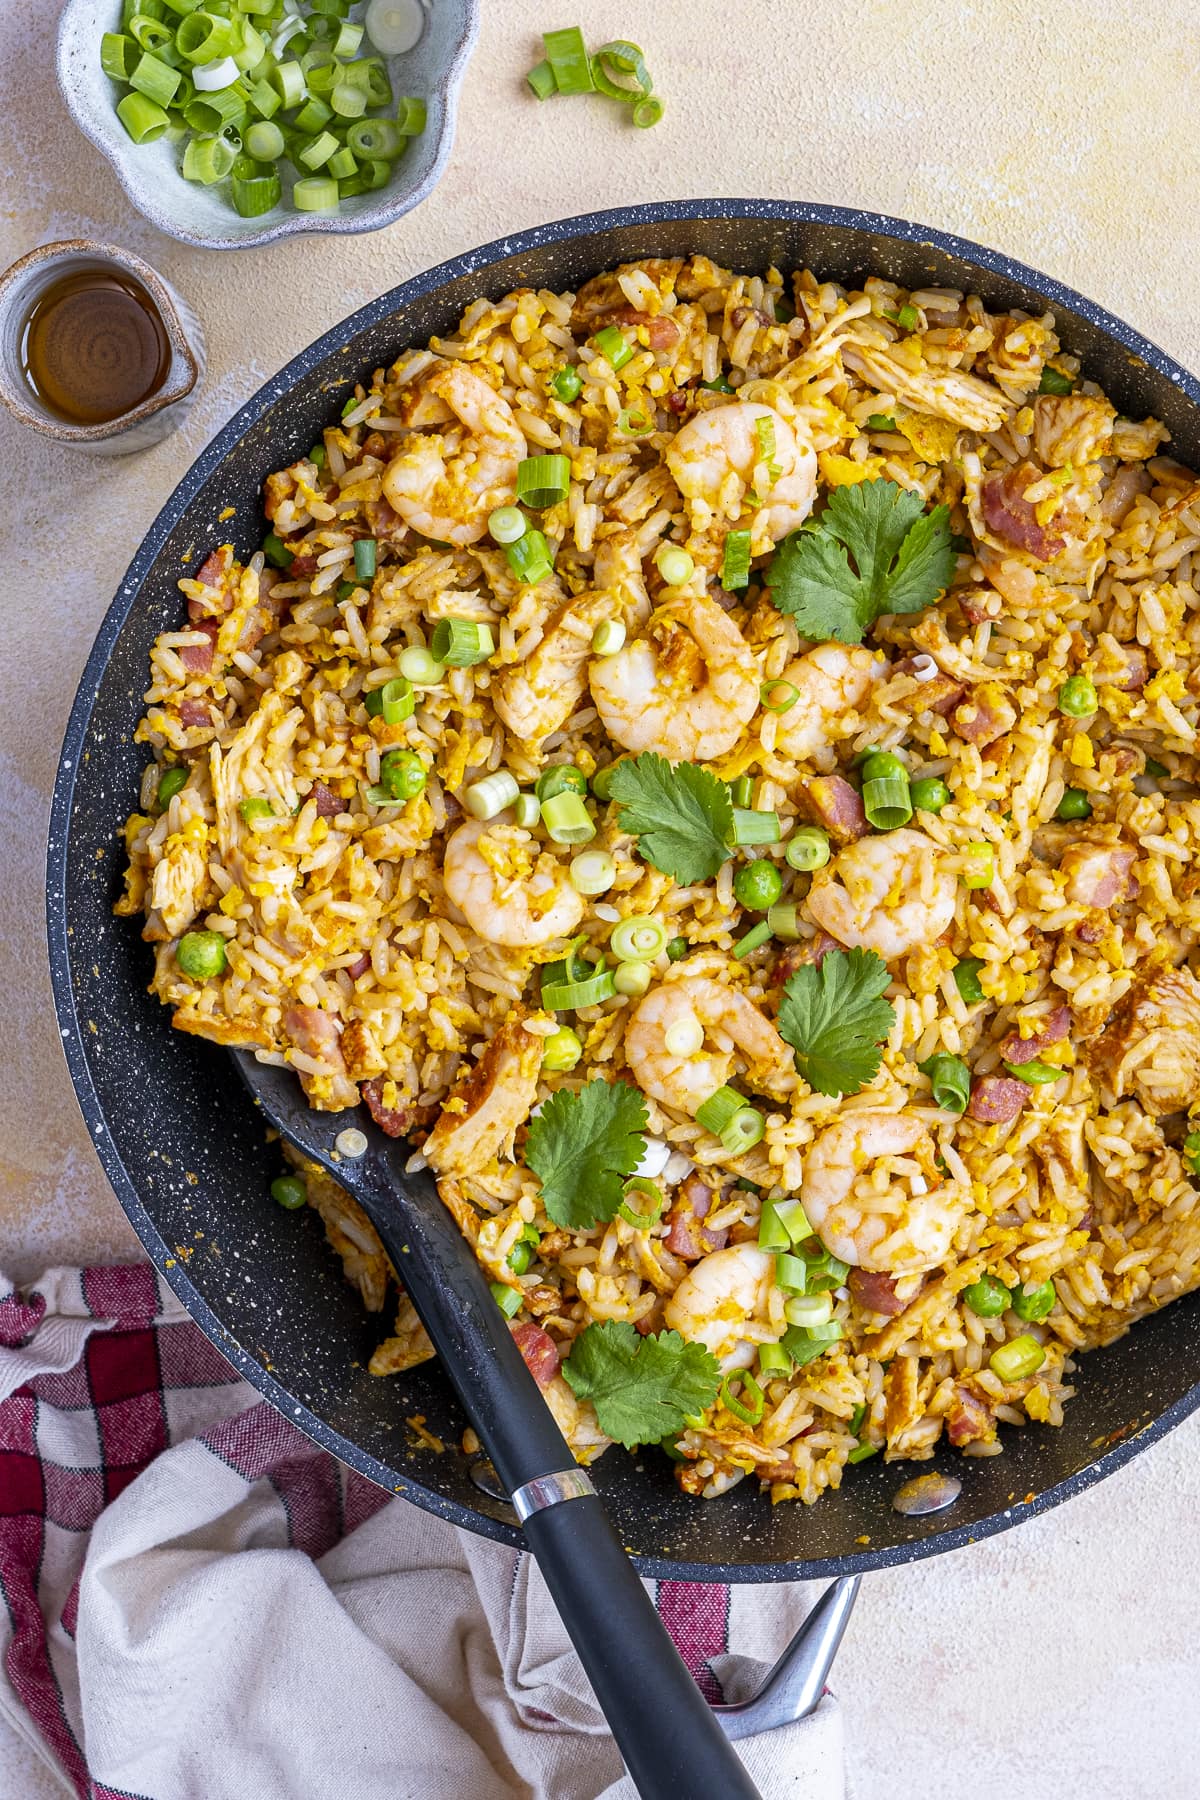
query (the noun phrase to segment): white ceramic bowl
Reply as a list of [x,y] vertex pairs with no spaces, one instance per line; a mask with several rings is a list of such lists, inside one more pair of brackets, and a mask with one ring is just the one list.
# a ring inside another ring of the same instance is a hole
[[424,134],[411,140],[386,187],[344,201],[335,213],[301,214],[286,203],[290,165],[283,164],[285,202],[268,213],[248,220],[239,217],[222,188],[209,188],[184,180],[179,170],[180,146],[163,140],[139,147],[128,137],[115,110],[120,91],[100,67],[99,50],[103,32],[120,30],[121,0],[66,0],[58,29],[57,68],[59,87],[75,123],[111,162],[132,204],[156,227],[183,242],[202,248],[233,249],[261,245],[297,233],[359,233],[390,224],[424,200],[438,181],[452,146],[459,88],[479,28],[479,0],[421,0],[427,20],[421,39],[411,52],[387,59],[394,94],[423,97],[428,105]]

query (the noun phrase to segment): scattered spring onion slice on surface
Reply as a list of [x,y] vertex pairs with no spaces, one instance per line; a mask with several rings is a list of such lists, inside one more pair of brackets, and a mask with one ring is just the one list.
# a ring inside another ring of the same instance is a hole
[[733,825],[731,841],[736,847],[741,847],[778,842],[781,837],[781,823],[778,814],[772,810],[758,810],[735,806],[733,810]]
[[[766,1399],[754,1378],[747,1371],[734,1371],[724,1376],[718,1396],[720,1404],[743,1424],[752,1427],[757,1426],[762,1418]],[[733,1394],[732,1387],[733,1382],[739,1382],[741,1391],[740,1397]]]
[[608,850],[598,849],[581,852],[572,859],[569,870],[569,878],[576,891],[586,897],[594,897],[607,891],[616,879],[616,864]]
[[978,977],[978,971],[984,966],[981,958],[968,957],[957,962],[953,971],[954,981],[961,998],[968,1005],[980,1003],[986,998]]
[[594,631],[591,644],[592,654],[601,657],[613,656],[623,648],[626,640],[626,628],[623,622],[617,619],[602,620]]
[[773,936],[785,942],[798,942],[801,936],[796,904],[792,902],[779,902],[768,907],[766,921]]
[[540,802],[535,794],[521,792],[513,804],[516,823],[526,829],[532,829],[540,822],[541,812]]
[[436,623],[431,642],[431,652],[437,662],[448,667],[470,667],[485,661],[494,653],[495,645],[492,633],[488,625],[481,622],[455,618],[443,618]]
[[618,372],[632,358],[634,351],[624,333],[615,325],[604,327],[595,333],[591,341],[609,363],[614,372]]
[[989,1359],[989,1366],[999,1379],[1006,1382],[1019,1380],[1035,1373],[1041,1368],[1046,1358],[1045,1348],[1030,1334],[1026,1333],[1012,1339],[998,1348]]
[[490,514],[488,520],[488,530],[494,542],[502,546],[507,546],[516,542],[525,535],[529,522],[516,506],[505,506],[494,509]]
[[442,682],[445,670],[429,649],[419,646],[410,646],[401,653],[397,665],[401,674],[414,686],[432,686]]
[[[658,1184],[647,1178],[635,1176],[625,1182],[623,1190],[624,1198],[617,1210],[617,1216],[638,1230],[648,1230],[659,1220],[665,1205],[665,1197]],[[634,1206],[643,1201],[648,1203],[643,1211],[635,1211]]]
[[548,578],[553,572],[554,565],[545,536],[540,530],[530,528],[525,531],[520,538],[506,545],[506,555],[509,566],[513,573],[523,585],[535,585]]
[[670,587],[680,586],[690,579],[695,569],[694,559],[689,552],[677,545],[665,543],[660,546],[655,555],[655,562],[664,583]]
[[918,1069],[930,1079],[934,1104],[959,1116],[966,1111],[970,1090],[970,1075],[967,1065],[962,1059],[947,1053],[938,1053],[918,1064]]
[[516,495],[518,503],[539,511],[554,505],[567,496],[570,480],[570,458],[561,454],[530,456],[520,462],[517,469]]
[[667,948],[667,930],[660,920],[648,915],[632,915],[614,926],[610,939],[610,947],[614,956],[621,962],[651,961]]
[[519,790],[515,777],[508,770],[499,770],[469,785],[461,796],[462,804],[477,819],[486,821],[497,816],[516,800]]
[[781,715],[790,710],[800,698],[799,689],[789,681],[776,679],[761,683],[760,691],[760,704],[767,710]]
[[562,791],[542,800],[542,820],[552,841],[562,844],[586,843],[596,835],[596,827],[580,795],[570,791]]
[[772,934],[769,923],[762,921],[745,934],[734,946],[733,955],[736,960],[742,960],[761,948],[770,941]]
[[751,533],[747,530],[732,530],[726,535],[721,576],[721,586],[729,593],[746,587],[749,583],[751,556]]
[[619,965],[613,973],[614,985],[616,992],[627,997],[639,997],[648,991],[651,984],[653,972],[648,963],[626,962]]

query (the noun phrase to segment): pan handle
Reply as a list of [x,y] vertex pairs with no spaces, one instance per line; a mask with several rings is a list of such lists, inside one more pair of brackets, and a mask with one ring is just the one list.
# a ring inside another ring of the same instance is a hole
[[501,1480],[523,1517],[524,1533],[642,1800],[758,1800],[758,1792],[678,1654],[585,1472],[579,1470],[489,1290],[481,1268],[428,1177],[404,1175],[400,1158],[409,1153],[370,1133],[376,1151],[351,1169],[343,1163],[333,1171],[366,1209]]

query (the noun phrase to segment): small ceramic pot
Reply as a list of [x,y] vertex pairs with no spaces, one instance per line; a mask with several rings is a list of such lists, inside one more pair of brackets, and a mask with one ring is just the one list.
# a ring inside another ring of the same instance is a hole
[[[150,447],[178,428],[192,402],[205,368],[203,332],[197,317],[168,283],[141,258],[116,246],[87,240],[68,240],[37,247],[0,275],[0,400],[20,422],[63,445],[101,455],[120,455]],[[141,284],[156,308],[170,345],[170,364],[163,384],[136,407],[111,420],[96,424],[74,424],[47,407],[32,390],[21,365],[21,340],[24,327],[40,296],[53,284],[69,274],[115,269]]]

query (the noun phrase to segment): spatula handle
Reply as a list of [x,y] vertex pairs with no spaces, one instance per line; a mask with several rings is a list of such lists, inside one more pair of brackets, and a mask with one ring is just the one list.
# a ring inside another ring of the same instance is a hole
[[[595,1493],[542,1506],[524,1521],[525,1541],[538,1564],[638,1791],[645,1800],[754,1800],[756,1790],[688,1672]],[[406,1177],[391,1145],[351,1172],[343,1166],[334,1171],[352,1190],[372,1219],[506,1491],[513,1493],[544,1476],[575,1470],[574,1460],[526,1365],[473,1254],[438,1196],[430,1176]]]

